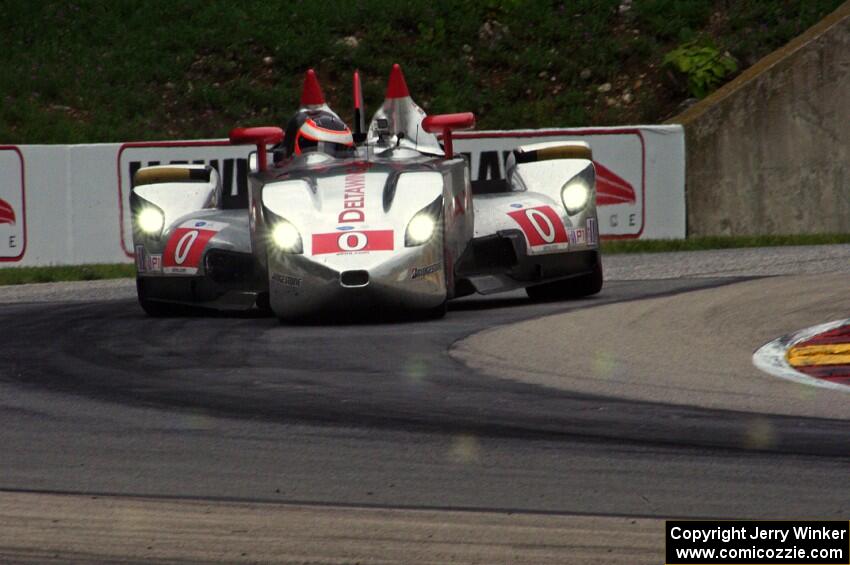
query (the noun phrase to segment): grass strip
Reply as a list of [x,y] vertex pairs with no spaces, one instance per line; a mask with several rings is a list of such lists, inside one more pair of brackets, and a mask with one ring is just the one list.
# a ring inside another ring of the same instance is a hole
[[129,264],[93,264],[74,266],[15,267],[0,268],[0,285],[9,285],[66,281],[81,281],[135,277],[135,264]]
[[753,236],[720,236],[700,237],[678,240],[610,240],[602,242],[602,254],[645,253],[710,250],[738,248],[814,245],[843,244],[850,243],[850,233],[842,234],[775,235]]
[[[607,255],[629,253],[651,253],[739,248],[810,245],[845,244],[850,243],[850,234],[817,234],[811,235],[743,236],[729,237],[702,237],[683,240],[619,240],[602,242],[602,252]],[[76,266],[16,267],[0,268],[0,285],[7,285],[69,281],[80,281],[125,278],[135,277],[135,266],[131,263],[126,264],[92,264]]]

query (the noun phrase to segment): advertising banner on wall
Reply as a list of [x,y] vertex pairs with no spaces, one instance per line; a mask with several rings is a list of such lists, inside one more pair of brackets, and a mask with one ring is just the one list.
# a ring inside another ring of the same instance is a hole
[[16,147],[6,146],[0,146],[0,262],[9,263],[20,261],[23,257],[26,247],[26,208],[24,168],[24,159],[21,153]]
[[[199,140],[62,146],[58,145],[0,146],[0,266],[129,262],[133,260],[132,235],[129,200],[134,172],[144,166],[184,163],[208,164],[220,172],[225,203],[229,209],[247,206],[248,159],[253,147],[232,146],[225,140]],[[597,172],[597,199],[601,238],[685,238],[684,137],[681,126],[639,126],[618,128],[456,132],[455,150],[469,157],[474,192],[488,192],[494,183],[504,185],[505,160],[510,151],[521,145],[572,140],[586,141],[592,148]]]

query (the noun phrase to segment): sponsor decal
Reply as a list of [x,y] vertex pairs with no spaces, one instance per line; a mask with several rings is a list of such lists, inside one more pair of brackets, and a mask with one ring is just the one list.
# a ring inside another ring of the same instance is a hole
[[229,225],[225,222],[215,221],[189,220],[179,225],[180,228],[200,228],[208,230],[221,231]]
[[389,251],[394,249],[394,236],[392,230],[360,230],[341,233],[312,234],[312,254],[317,255],[333,253],[338,254],[377,251]]
[[23,258],[26,247],[26,214],[24,164],[24,159],[20,151],[14,146],[0,147],[0,262],[17,262]]
[[597,245],[598,241],[598,231],[597,222],[595,218],[587,218],[586,223],[587,241],[588,245]]
[[302,279],[298,277],[293,276],[280,273],[272,273],[272,280],[284,286],[292,288],[300,288],[302,283]]
[[135,256],[137,272],[140,274],[151,273],[162,274],[162,254],[148,254],[143,246],[139,244],[136,248]]
[[162,269],[164,273],[183,275],[194,275],[198,272],[203,252],[211,238],[228,224],[220,222],[204,222],[204,228],[194,228],[195,220],[189,220],[173,231],[165,248]]
[[586,228],[568,228],[569,241],[571,245],[583,245],[587,242],[586,235]]
[[138,273],[143,273],[146,271],[146,267],[145,248],[141,245],[137,245],[135,249],[135,254],[136,268]]
[[527,240],[529,254],[542,254],[563,251],[569,248],[569,238],[563,220],[551,206],[542,206],[509,212],[508,215],[520,226]]
[[519,209],[523,208],[523,204],[519,203],[514,203],[509,205],[512,208]]
[[370,165],[367,163],[358,163],[346,168],[346,175],[344,183],[343,210],[339,213],[338,220],[338,224],[353,223],[361,223],[366,221],[364,209],[365,203],[365,191],[366,183],[365,174]]
[[355,228],[352,226],[339,226],[335,229],[342,231],[347,231],[352,230]]
[[441,263],[436,263],[423,267],[415,267],[411,268],[410,275],[411,280],[423,277],[440,271],[442,267]]

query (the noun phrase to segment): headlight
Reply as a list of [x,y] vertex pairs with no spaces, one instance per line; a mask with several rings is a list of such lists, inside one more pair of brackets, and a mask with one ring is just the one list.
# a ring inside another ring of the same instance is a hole
[[416,245],[420,245],[428,241],[434,233],[436,225],[436,221],[431,216],[424,212],[420,212],[412,219],[408,225],[405,240],[406,246]]
[[289,222],[281,219],[276,222],[273,227],[271,233],[274,244],[282,251],[290,253],[302,253],[302,242],[300,234],[295,226]]
[[571,215],[578,213],[585,208],[588,202],[590,194],[590,188],[585,180],[580,177],[576,177],[565,184],[562,190],[562,200],[567,211]]
[[429,241],[437,229],[442,214],[443,202],[442,195],[427,206],[415,214],[408,224],[405,235],[405,246],[408,247],[421,245]]
[[160,233],[164,224],[164,216],[162,212],[151,206],[147,206],[138,213],[136,220],[138,227],[144,232],[151,235]]

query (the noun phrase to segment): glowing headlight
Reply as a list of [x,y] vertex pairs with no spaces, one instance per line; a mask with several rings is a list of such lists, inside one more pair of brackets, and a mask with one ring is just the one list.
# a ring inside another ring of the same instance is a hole
[[161,232],[164,224],[164,216],[158,209],[148,206],[140,211],[136,218],[138,227],[144,232],[148,234],[157,234]]
[[567,211],[571,215],[577,213],[584,209],[588,202],[590,194],[590,189],[584,179],[580,178],[574,178],[563,186],[562,195],[562,199]]
[[419,212],[409,223],[406,231],[405,244],[409,246],[416,245],[420,245],[428,241],[432,236],[436,227],[436,221],[428,212]]
[[272,228],[272,238],[276,246],[281,250],[292,253],[300,253],[302,245],[300,234],[293,224],[285,220],[281,220]]

